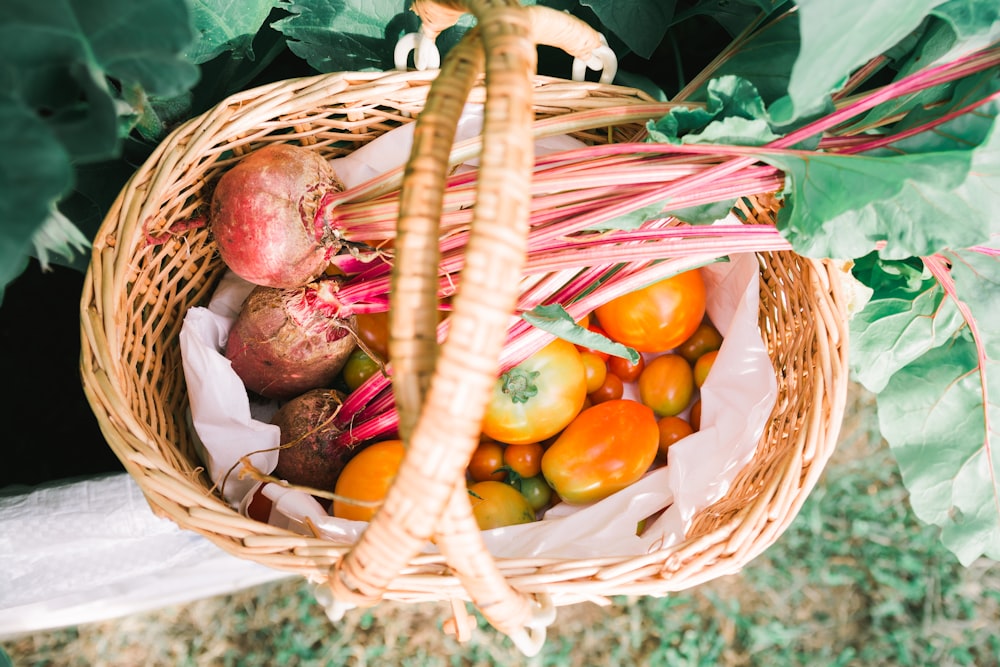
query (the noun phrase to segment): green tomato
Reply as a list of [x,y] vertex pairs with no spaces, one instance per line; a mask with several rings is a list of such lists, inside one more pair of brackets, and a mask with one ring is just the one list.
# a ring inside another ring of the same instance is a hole
[[531,477],[521,477],[517,482],[517,486],[522,495],[527,499],[529,503],[536,512],[541,510],[548,506],[552,498],[552,490],[542,474]]
[[380,371],[380,365],[370,357],[360,348],[356,348],[350,355],[342,371],[342,376],[350,391],[354,391],[372,376]]

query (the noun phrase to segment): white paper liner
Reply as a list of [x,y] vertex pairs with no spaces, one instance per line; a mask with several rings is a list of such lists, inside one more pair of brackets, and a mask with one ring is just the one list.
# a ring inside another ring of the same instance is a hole
[[[588,558],[638,555],[682,540],[694,514],[724,496],[737,473],[750,460],[776,398],[776,378],[758,329],[758,265],[755,256],[747,254],[702,269],[706,281],[708,314],[725,339],[702,393],[702,429],[671,448],[669,465],[652,471],[627,489],[588,506],[555,505],[540,521],[482,532],[490,552],[501,558]],[[252,285],[228,274],[206,308],[193,308],[186,314],[180,340],[190,398],[192,423],[210,475],[218,485],[225,476],[224,498],[245,513],[251,493],[261,485],[251,479],[239,480],[235,466],[243,455],[279,446],[278,428],[267,423],[276,405],[251,406],[245,389],[223,354],[227,333]],[[305,519],[310,518],[328,540],[351,545],[368,523],[333,518],[311,495],[266,483],[261,492],[273,500],[270,523],[307,534]],[[413,125],[406,125],[380,137],[346,157],[331,161],[348,188],[404,163],[409,151]],[[457,141],[480,132],[481,108],[468,107]],[[539,154],[583,145],[570,137],[552,137],[535,147]],[[251,455],[251,463],[262,472],[271,473],[277,462],[277,451]],[[661,512],[639,537],[635,533],[638,522]]]

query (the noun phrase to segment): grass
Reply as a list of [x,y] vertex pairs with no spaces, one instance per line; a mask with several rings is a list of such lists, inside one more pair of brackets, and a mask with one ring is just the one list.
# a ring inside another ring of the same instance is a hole
[[620,598],[608,609],[589,604],[561,608],[541,654],[529,660],[481,620],[470,642],[461,645],[440,631],[450,611],[447,605],[382,604],[373,609],[352,612],[335,625],[326,618],[307,585],[297,579],[281,580],[250,590],[115,620],[20,637],[2,644],[16,665],[351,665],[478,666],[509,665],[554,666],[643,664],[653,666],[915,665],[992,667],[1000,664],[1000,565],[982,560],[965,569],[938,541],[937,529],[921,525],[913,515],[890,452],[875,432],[871,399],[856,389],[840,444],[821,481],[791,526],[776,544],[737,575],[726,576],[689,591],[662,598]]

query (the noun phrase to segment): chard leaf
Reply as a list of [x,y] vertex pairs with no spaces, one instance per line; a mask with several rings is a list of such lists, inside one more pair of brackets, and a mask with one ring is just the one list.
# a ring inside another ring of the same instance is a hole
[[530,324],[545,331],[574,344],[589,348],[627,359],[632,363],[638,362],[639,356],[638,351],[614,341],[601,334],[583,327],[578,324],[561,305],[557,304],[537,306],[530,311],[522,312],[522,318]]
[[[799,52],[799,20],[797,11],[784,15],[764,26],[736,49],[715,72],[714,77],[734,75],[748,80],[755,86],[764,102],[769,104],[787,94],[791,72]],[[693,99],[704,100],[707,94],[707,84],[693,95]]]
[[941,4],[943,0],[911,0],[903,4],[895,0],[867,0],[863,2],[830,2],[826,0],[796,0],[800,23],[801,47],[791,74],[788,91],[788,104],[781,107],[783,111],[780,121],[787,122],[807,116],[821,106],[825,98],[838,88],[853,70],[894,46],[919,26],[932,9]]
[[764,104],[755,86],[748,80],[728,75],[709,81],[706,92],[707,99],[704,107],[677,107],[658,121],[646,123],[650,141],[674,143],[721,143],[743,145],[761,145],[778,138],[770,129]]
[[[801,254],[849,259],[864,256],[879,242],[887,243],[879,254],[886,259],[931,255],[945,248],[962,248],[984,242],[1000,225],[994,213],[1000,206],[1000,136],[995,123],[997,110],[995,102],[970,124],[967,118],[955,124],[947,124],[904,146],[925,151],[894,155],[836,155],[830,154],[762,153],[759,158],[782,169],[786,173],[785,205],[778,217],[778,227]],[[990,125],[980,145],[969,147],[977,132],[983,133],[981,122]],[[965,136],[950,136],[950,130],[960,131],[965,122]]]
[[581,0],[582,5],[590,8],[605,26],[616,35],[634,52],[645,59],[651,57],[665,35],[673,17],[676,0],[631,0],[625,3],[608,0]]
[[964,322],[954,302],[946,298],[944,291],[919,260],[899,261],[881,260],[873,253],[858,261],[853,270],[854,276],[873,290],[873,296],[850,322],[851,346],[850,362],[855,378],[869,390],[875,393],[882,391],[892,375],[930,350],[949,341]]
[[227,51],[232,51],[237,58],[254,59],[252,41],[279,0],[190,0],[192,16],[198,36],[197,40],[185,51],[186,58],[191,62],[198,64],[206,62]]
[[[942,541],[966,566],[981,555],[1000,560],[1000,452],[995,451],[1000,421],[1000,334],[1000,257],[972,251],[949,252],[941,259],[933,259],[944,289],[960,306],[968,325],[944,344],[933,348],[898,371],[878,397],[880,428],[894,453],[916,514],[921,520],[942,527]],[[943,259],[951,262],[950,272],[945,266]]]

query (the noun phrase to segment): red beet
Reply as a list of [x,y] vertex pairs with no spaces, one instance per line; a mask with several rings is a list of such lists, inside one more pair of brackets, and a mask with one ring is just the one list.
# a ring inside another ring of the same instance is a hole
[[331,300],[337,283],[336,279],[324,279],[296,289],[281,289],[259,286],[253,289],[242,306],[241,311],[228,336],[225,354],[248,390],[268,398],[289,399],[315,388],[330,386],[356,346],[354,315],[342,319],[336,316],[336,306]]
[[315,389],[295,398],[284,404],[272,418],[272,423],[278,426],[281,432],[280,443],[287,446],[279,450],[279,456],[274,475],[291,483],[320,490],[333,491],[338,476],[357,448],[334,445],[334,438],[339,432],[331,423],[342,403],[343,394],[334,390]]
[[344,189],[331,166],[321,155],[309,149],[288,144],[273,144],[248,154],[221,177],[215,189],[211,205],[210,225],[222,259],[233,272],[247,281],[264,286],[287,288],[300,286],[321,275],[340,246],[333,230],[316,216],[324,195]]

